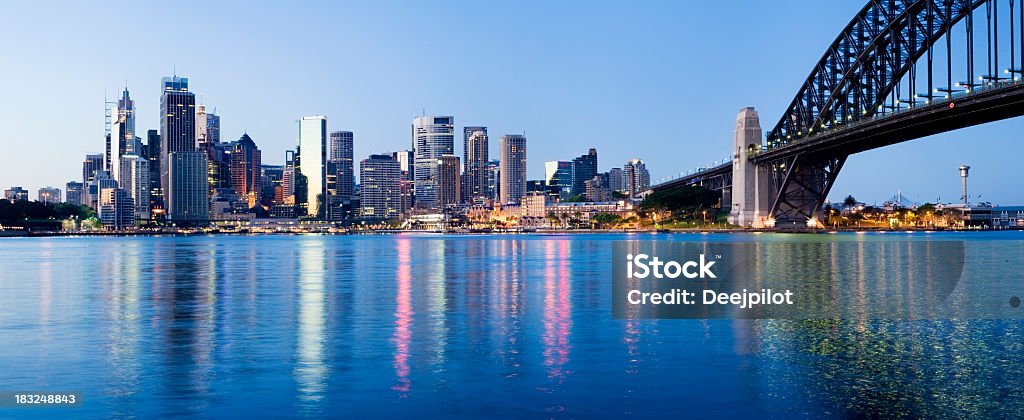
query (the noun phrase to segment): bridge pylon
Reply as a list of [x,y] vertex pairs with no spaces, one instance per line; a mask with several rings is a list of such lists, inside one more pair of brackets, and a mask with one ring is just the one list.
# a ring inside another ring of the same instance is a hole
[[757,111],[752,106],[741,110],[737,116],[734,134],[733,165],[731,196],[731,207],[728,222],[735,225],[754,228],[765,228],[770,217],[770,212],[773,199],[770,174],[765,167],[760,167],[752,161],[751,157],[760,151],[762,134]]

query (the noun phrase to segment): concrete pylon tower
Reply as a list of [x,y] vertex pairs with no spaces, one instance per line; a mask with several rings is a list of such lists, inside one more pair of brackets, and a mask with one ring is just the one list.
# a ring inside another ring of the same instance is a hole
[[748,107],[741,110],[737,117],[734,135],[732,196],[732,205],[728,222],[735,225],[746,227],[763,228],[770,216],[770,190],[768,186],[769,174],[750,161],[749,157],[760,150],[761,146],[762,132],[757,111],[752,107]]

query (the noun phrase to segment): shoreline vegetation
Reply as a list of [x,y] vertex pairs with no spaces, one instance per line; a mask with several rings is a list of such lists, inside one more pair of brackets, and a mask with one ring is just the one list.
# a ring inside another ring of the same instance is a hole
[[795,230],[755,229],[727,224],[727,210],[722,210],[721,194],[698,186],[681,186],[672,189],[652,192],[625,211],[581,213],[560,218],[550,212],[546,218],[526,217],[472,219],[456,212],[444,213],[440,223],[427,225],[402,223],[400,219],[372,222],[353,220],[346,223],[299,219],[261,219],[256,223],[249,214],[249,219],[214,221],[197,226],[184,226],[148,221],[139,226],[115,229],[103,225],[92,208],[80,205],[0,200],[0,237],[53,236],[148,236],[171,235],[356,234],[521,234],[656,233],[826,233],[849,232],[912,232],[1024,230],[1024,226],[994,229],[991,225],[972,225],[956,220],[955,215],[938,205],[928,203],[911,208],[865,206],[849,195],[839,207],[829,204],[822,208],[823,226]]
[[128,230],[53,231],[11,230],[0,231],[0,238],[11,237],[79,237],[102,236],[235,236],[280,235],[398,235],[402,234],[417,235],[475,235],[574,234],[578,235],[615,233],[632,234],[675,234],[682,233],[697,234],[730,233],[787,234],[879,233],[984,232],[1007,231],[1024,231],[1024,229],[934,228],[925,227],[881,228],[842,228],[810,229],[787,231],[718,226],[702,228],[649,228],[627,229],[453,229],[431,230],[375,229],[294,229],[270,231],[190,229]]

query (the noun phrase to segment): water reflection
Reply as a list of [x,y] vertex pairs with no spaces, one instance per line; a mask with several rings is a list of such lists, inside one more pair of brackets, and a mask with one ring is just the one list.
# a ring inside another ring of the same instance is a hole
[[543,322],[544,364],[547,368],[547,376],[560,383],[568,373],[562,369],[569,360],[569,352],[571,347],[569,343],[569,335],[572,324],[571,317],[572,306],[569,299],[571,275],[568,266],[570,257],[569,250],[569,243],[563,239],[559,241],[549,241],[545,243],[546,254],[545,259],[547,265],[544,278],[544,317]]
[[[678,413],[713,415],[800,417],[1022,417],[1024,410],[1024,325],[1017,321],[877,321],[858,313],[844,321],[658,320],[612,320],[609,305],[610,241],[632,238],[626,235],[522,236],[400,236],[340,237],[317,236],[30,239],[2,249],[6,258],[0,269],[0,360],[18,360],[0,368],[0,383],[25,389],[81,388],[93,393],[77,417],[271,417],[335,415],[381,417],[407,416],[600,417]],[[825,273],[838,282],[819,285],[817,300],[846,295],[858,306],[891,296],[927,293],[940,285],[927,284],[926,265],[914,272],[901,264],[932,259],[931,250],[894,243],[881,246],[851,235],[772,236],[708,235],[701,241],[754,242],[757,275]],[[972,251],[972,278],[1018,287],[1022,272],[1004,268],[1024,247],[998,247],[986,244]],[[787,247],[786,241],[811,241],[808,247]],[[884,283],[874,281],[879,272],[889,277]]]
[[400,393],[401,397],[405,398],[411,386],[409,363],[412,319],[414,315],[411,300],[411,260],[410,255],[411,245],[409,240],[404,238],[396,240],[397,260],[396,272],[397,288],[395,300],[396,306],[394,317],[394,332],[391,340],[394,346],[394,356],[392,364],[394,368],[397,382],[391,389]]
[[295,368],[295,375],[298,386],[299,397],[302,402],[309,404],[304,407],[313,407],[324,398],[326,389],[325,380],[328,374],[328,369],[324,361],[325,307],[324,278],[325,260],[323,239],[315,238],[303,238],[299,248],[298,320],[297,361]]

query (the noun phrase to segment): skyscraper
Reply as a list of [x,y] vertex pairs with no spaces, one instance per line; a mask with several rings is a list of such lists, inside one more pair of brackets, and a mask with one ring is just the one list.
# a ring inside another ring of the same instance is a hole
[[28,201],[29,197],[29,191],[23,188],[18,186],[14,186],[9,189],[4,191],[4,199],[11,201]]
[[610,168],[607,173],[608,181],[608,187],[610,191],[615,192],[619,192],[624,190],[623,183],[623,173],[621,168]]
[[129,91],[126,86],[117,104],[117,111],[113,123],[107,156],[108,161],[107,170],[114,172],[116,171],[115,166],[119,164],[120,160],[120,156],[127,154],[140,154],[139,145],[136,139],[135,122],[135,113],[134,102],[130,97]]
[[[195,127],[195,97],[188,89],[188,79],[175,76],[162,78],[160,143],[161,167],[161,185],[167,217],[173,220],[206,220],[208,216],[207,166],[208,161],[204,152],[196,152]],[[202,201],[196,194],[201,191]]]
[[299,191],[296,195],[305,201],[296,203],[306,211],[300,213],[310,217],[321,217],[320,209],[322,204],[326,202],[327,192],[327,133],[325,116],[306,116],[299,121],[299,141],[297,155],[296,174],[302,176],[302,182],[298,182]]
[[350,200],[354,192],[355,185],[355,181],[353,153],[354,148],[353,133],[349,131],[335,131],[330,133],[330,159],[334,164],[337,170],[336,191],[338,198],[342,201]]
[[588,153],[573,159],[573,170],[572,195],[585,195],[585,182],[593,179],[598,173],[598,166],[597,153],[596,149],[591,148]]
[[47,204],[53,205],[58,204],[62,202],[61,197],[61,189],[54,187],[43,187],[38,190],[37,201]]
[[69,181],[66,185],[66,202],[70,204],[79,205],[83,205],[83,196],[84,184],[80,182],[74,181]]
[[399,164],[402,175],[402,179],[405,180],[412,181],[413,152],[406,150],[401,150],[399,151],[393,152],[392,156]]
[[213,144],[217,144],[221,143],[220,126],[220,116],[216,114],[216,107],[213,113],[207,113],[206,118],[206,133],[208,141]]
[[372,155],[367,159],[362,160],[360,164],[360,185],[361,189],[360,208],[360,217],[366,219],[389,219],[400,215],[400,166],[390,155]]
[[96,172],[103,169],[103,162],[104,156],[101,154],[88,154],[83,162],[82,177],[83,184],[87,184],[95,179]]
[[437,159],[437,207],[443,209],[457,205],[460,201],[460,186],[461,182],[460,167],[460,162],[458,157],[453,155],[445,155]]
[[180,151],[171,153],[167,165],[168,179],[171,186],[165,192],[165,200],[167,216],[171,221],[196,222],[202,223],[209,220],[209,197],[207,172],[208,162],[206,153],[199,151]]
[[489,160],[487,127],[464,127],[464,154],[463,159],[465,180],[462,194],[465,201],[470,203],[477,202],[487,199],[487,165]]
[[563,200],[570,198],[573,194],[574,170],[574,163],[569,161],[549,161],[545,163],[545,179],[546,185],[558,191],[559,198]]
[[133,225],[135,219],[134,210],[134,202],[127,192],[120,188],[113,187],[101,188],[97,209],[97,214],[105,229],[122,229]]
[[163,209],[163,191],[161,187],[161,170],[162,166],[161,151],[161,145],[159,131],[151,129],[147,131],[147,146],[150,175],[149,180],[150,198],[149,207],[155,219],[158,216],[162,217]]
[[235,144],[230,157],[230,173],[231,187],[235,192],[239,199],[247,203],[247,208],[251,208],[259,203],[262,191],[261,180],[261,152],[248,134],[244,134]]
[[295,151],[290,150],[286,150],[285,164],[282,171],[282,179],[281,183],[282,189],[282,193],[281,202],[277,204],[292,206],[296,205],[296,196],[295,198],[296,188]]
[[526,136],[508,134],[501,137],[500,144],[500,198],[499,202],[503,205],[519,204],[520,199],[526,192]]
[[200,104],[195,109],[195,119],[194,124],[195,134],[196,150],[205,150],[207,143],[209,143],[208,130],[207,121],[208,123],[207,113],[204,105]]
[[487,163],[487,199],[498,201],[500,197],[500,162],[497,160],[493,160]]
[[412,207],[414,188],[413,190],[412,169],[413,153],[407,150],[393,151],[392,158],[398,162],[400,170],[400,179],[399,186],[400,196],[399,214],[405,214]]
[[623,168],[623,179],[625,191],[631,199],[637,198],[638,195],[650,188],[650,176],[643,161],[639,159],[632,159],[627,161]]
[[412,134],[414,158],[414,164],[413,171],[415,206],[425,208],[437,208],[437,162],[441,156],[454,154],[454,118],[450,116],[422,116],[414,119],[412,127]]
[[121,157],[117,179],[119,187],[125,191],[132,199],[134,208],[134,216],[136,220],[146,220],[150,218],[149,199],[150,186],[149,181],[150,173],[148,160],[139,156],[133,154],[129,154]]

